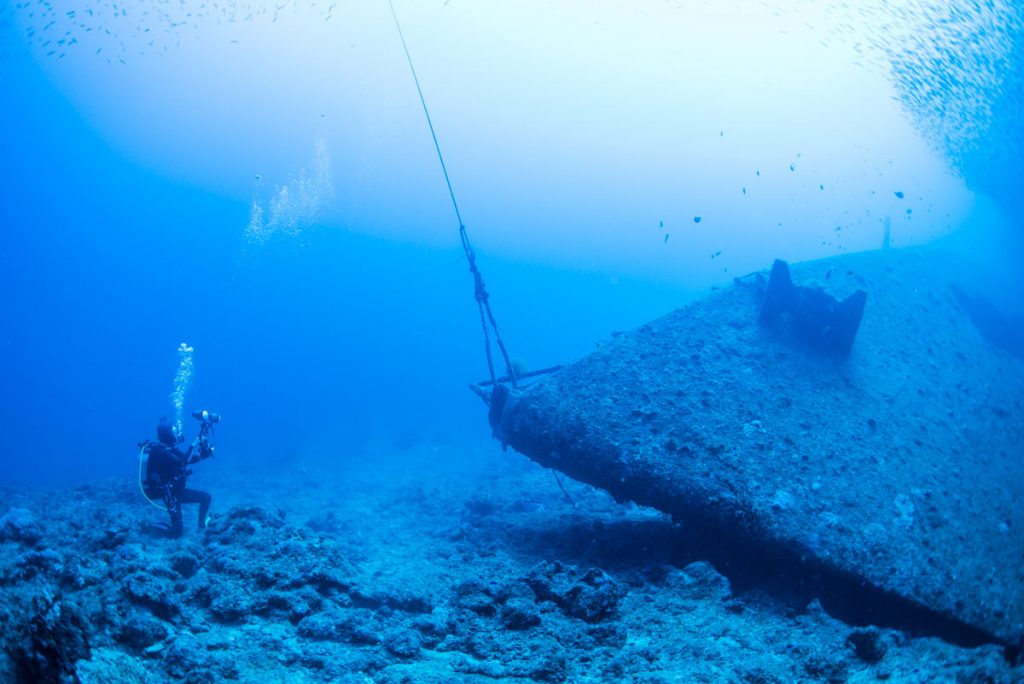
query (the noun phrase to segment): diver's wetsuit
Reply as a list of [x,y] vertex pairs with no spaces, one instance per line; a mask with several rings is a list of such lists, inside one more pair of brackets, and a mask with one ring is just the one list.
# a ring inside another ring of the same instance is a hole
[[211,496],[205,492],[186,488],[185,483],[188,473],[187,466],[199,460],[199,456],[191,457],[192,448],[186,453],[174,447],[163,444],[152,444],[149,449],[145,486],[145,494],[154,501],[163,501],[171,518],[170,534],[173,538],[182,536],[183,530],[182,504],[199,503],[198,528],[203,530],[211,502]]

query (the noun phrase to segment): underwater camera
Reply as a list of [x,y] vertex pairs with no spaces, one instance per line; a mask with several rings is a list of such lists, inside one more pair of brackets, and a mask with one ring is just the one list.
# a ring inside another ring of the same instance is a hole
[[210,412],[206,410],[200,410],[198,411],[193,411],[191,416],[205,424],[214,424],[220,421],[220,414]]
[[193,456],[193,462],[214,456],[214,448],[210,442],[210,437],[212,434],[214,425],[220,421],[220,415],[206,410],[192,411],[192,416],[201,423],[199,433],[194,440],[189,454],[197,454],[197,456]]

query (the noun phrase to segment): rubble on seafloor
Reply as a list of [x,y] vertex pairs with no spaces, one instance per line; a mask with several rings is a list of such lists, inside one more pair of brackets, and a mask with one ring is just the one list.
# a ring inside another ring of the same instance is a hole
[[[129,482],[112,481],[43,492],[5,490],[0,500],[0,612],[4,626],[0,679],[18,682],[226,682],[235,681],[444,682],[895,681],[1021,681],[1022,673],[994,643],[967,648],[885,626],[849,624],[833,617],[818,600],[757,573],[760,558],[709,557],[686,527],[648,509],[618,505],[599,490],[568,481],[571,503],[547,473],[522,459],[487,452],[471,456],[473,466],[443,466],[435,454],[400,454],[370,475],[346,475],[311,490],[286,478],[225,486],[235,497],[215,493],[215,514],[207,530],[174,541],[155,535],[148,526],[154,519]],[[270,501],[297,502],[285,512]]]

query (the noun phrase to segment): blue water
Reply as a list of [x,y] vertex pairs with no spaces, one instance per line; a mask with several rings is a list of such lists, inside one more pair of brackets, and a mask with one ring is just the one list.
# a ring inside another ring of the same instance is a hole
[[[352,454],[369,440],[470,442],[488,439],[484,406],[465,387],[487,376],[478,316],[447,193],[386,6],[362,6],[348,25],[315,4],[319,29],[307,54],[296,47],[296,25],[259,15],[262,60],[227,92],[220,89],[238,63],[229,55],[216,3],[180,26],[169,4],[161,17],[129,2],[117,16],[106,3],[8,3],[0,12],[0,148],[3,152],[0,269],[3,308],[0,332],[0,484],[55,484],[128,473],[135,467],[135,442],[151,437],[159,416],[168,415],[180,342],[196,349],[187,409],[210,408],[225,416],[216,436],[220,456],[256,468],[309,452]],[[843,91],[808,92],[836,80],[796,54],[737,54],[737,64],[716,61],[743,47],[734,35],[745,20],[691,12],[686,22],[661,21],[662,6],[632,10],[567,6],[478,9],[435,1],[399,7],[406,26],[499,323],[515,357],[533,369],[582,356],[601,338],[669,311],[695,294],[781,258],[800,259],[882,246],[882,223],[892,224],[897,245],[926,243],[960,232],[962,244],[985,244],[1011,264],[1020,254],[1021,15],[1012,5],[950,12],[980,31],[964,40],[980,48],[963,58],[933,13],[841,28],[842,3],[812,26],[801,18],[812,6],[796,2],[765,27],[765,46],[788,32],[844,65],[881,89],[860,99],[877,122],[836,122],[827,104]],[[779,76],[772,110],[743,99],[749,82],[728,79],[755,65]],[[912,52],[891,24],[932,27],[943,50]],[[674,31],[706,39],[707,63],[673,62]],[[291,187],[293,203],[304,184],[320,193],[310,209],[280,207],[280,187]],[[329,155],[330,179],[301,176],[321,139]],[[344,32],[362,20],[378,31],[360,43]],[[856,65],[840,51],[862,43],[875,48]],[[589,45],[593,53],[543,52],[562,43]],[[822,104],[817,129],[806,128],[808,101]],[[351,61],[330,61],[321,46],[350,49]],[[993,66],[981,80],[962,77],[979,73],[971,60]],[[113,27],[117,40],[95,37]]]
[[[392,436],[402,441],[487,436],[482,405],[465,387],[487,375],[471,279],[458,246],[425,247],[340,231],[314,231],[307,244],[276,243],[254,255],[246,253],[246,204],[160,177],[112,152],[36,70],[24,68],[4,75],[5,88],[18,106],[1,112],[6,168],[1,216],[5,246],[0,256],[4,291],[2,477],[4,483],[75,482],[134,469],[135,442],[153,436],[158,417],[174,414],[170,402],[179,342],[195,347],[193,383],[186,397],[189,410],[207,407],[223,414],[218,450],[248,464],[268,457],[276,461],[314,447],[352,453],[367,439]],[[530,267],[482,257],[495,292],[526,281],[535,289],[497,298],[493,307],[520,328],[507,331],[543,365],[585,353],[611,322],[632,326],[670,305],[665,285],[636,282],[608,286],[605,279],[584,272],[567,276],[547,267]],[[580,300],[602,291],[602,316],[578,311]],[[541,327],[551,334],[527,334],[526,327]]]

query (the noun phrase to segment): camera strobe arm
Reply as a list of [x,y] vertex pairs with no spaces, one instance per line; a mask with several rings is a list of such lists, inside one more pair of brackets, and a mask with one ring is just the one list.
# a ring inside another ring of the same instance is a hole
[[205,459],[214,456],[214,447],[210,444],[208,433],[211,431],[214,421],[202,420],[200,430],[189,449],[189,463],[194,463]]

